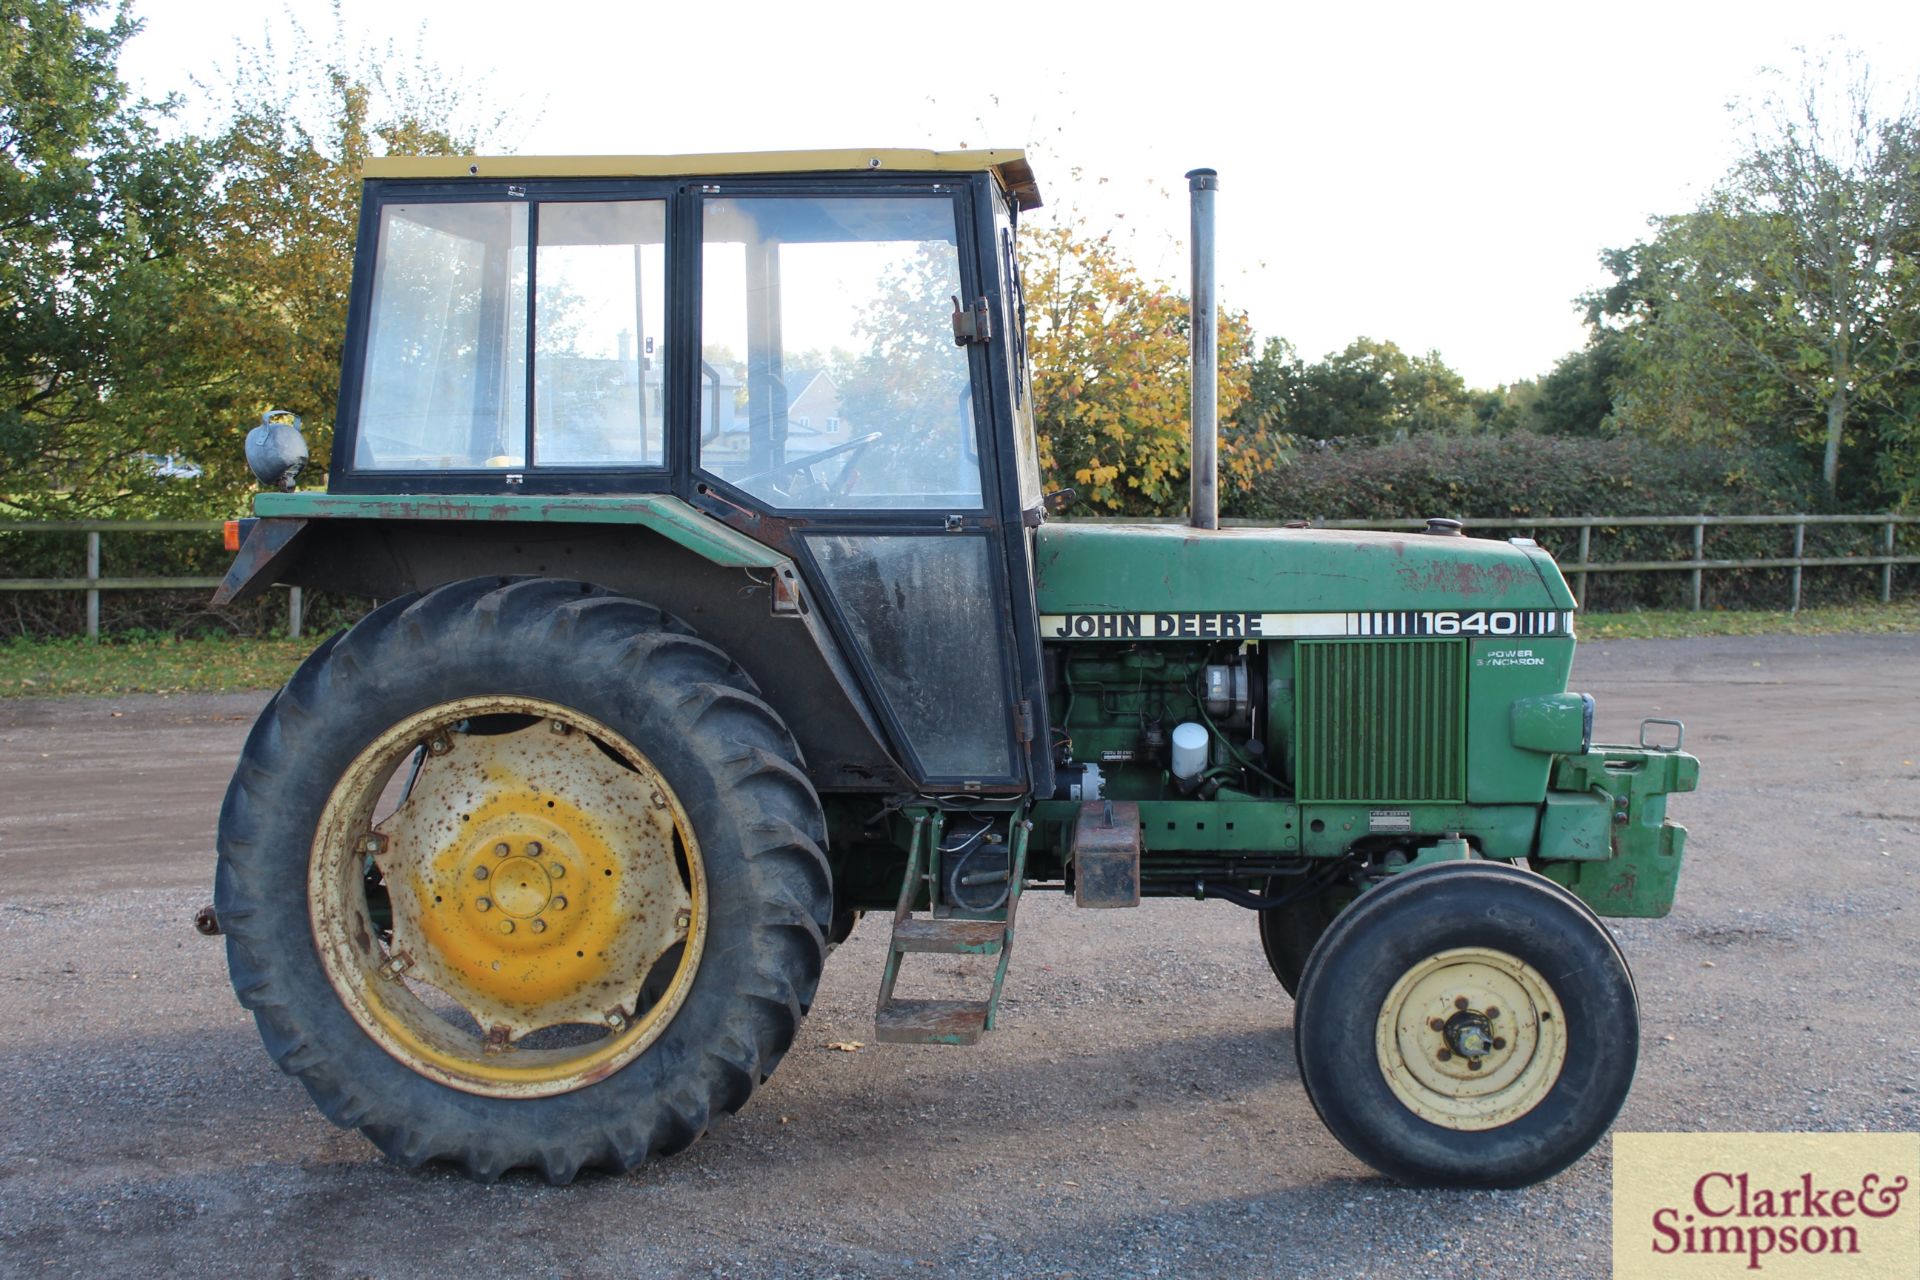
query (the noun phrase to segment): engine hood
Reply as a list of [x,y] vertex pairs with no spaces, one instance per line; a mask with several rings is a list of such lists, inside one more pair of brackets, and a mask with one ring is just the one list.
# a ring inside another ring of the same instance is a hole
[[1036,531],[1036,594],[1041,615],[1242,611],[1249,613],[1352,613],[1381,611],[1572,610],[1574,599],[1552,558],[1539,548],[1490,539],[1300,528],[1236,528],[1205,530],[1182,525],[1101,521],[1045,524]]

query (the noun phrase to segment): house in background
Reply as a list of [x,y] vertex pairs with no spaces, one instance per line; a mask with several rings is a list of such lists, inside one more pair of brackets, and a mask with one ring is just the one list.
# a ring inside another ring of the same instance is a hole
[[849,436],[850,432],[840,415],[840,398],[838,386],[827,372],[821,371],[814,374],[801,390],[789,400],[787,411],[788,436],[791,441],[805,438],[807,448],[815,450],[837,444]]

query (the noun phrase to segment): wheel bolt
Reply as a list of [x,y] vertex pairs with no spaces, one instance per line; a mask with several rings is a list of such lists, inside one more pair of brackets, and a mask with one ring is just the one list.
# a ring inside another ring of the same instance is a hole
[[551,908],[557,911],[565,910],[568,905],[567,899],[563,896],[554,896],[550,903]]
[[1450,1049],[1442,1048],[1437,1053],[1437,1059],[1443,1062],[1450,1061],[1453,1055]]
[[1482,1064],[1482,1059],[1474,1058],[1468,1060],[1467,1064],[1470,1070],[1476,1071],[1480,1069]]
[[428,748],[433,755],[443,755],[449,752],[451,748],[451,741],[443,734],[436,734],[428,740]]
[[564,864],[557,862],[549,863],[549,872],[552,878],[558,879],[564,877],[565,873],[565,868]]
[[514,930],[515,926],[513,920],[502,920],[500,926],[500,932],[503,934],[511,934]]
[[1485,1011],[1485,1016],[1490,1019],[1497,1018],[1500,1014],[1499,1008],[1495,1006],[1489,1006]]
[[682,908],[675,913],[675,932],[684,934],[690,929],[691,913],[689,909]]
[[1445,1022],[1441,1019],[1436,1017],[1429,1020],[1429,1024],[1430,1029],[1436,1032],[1444,1032],[1445,1028]]
[[475,903],[476,909],[481,912],[489,911],[493,905],[490,898],[484,896],[477,899]]
[[474,877],[478,880],[484,881],[489,878],[490,873],[488,867],[481,865],[474,868]]
[[1507,1043],[1505,1039],[1501,1037],[1495,1037],[1492,1042],[1492,1047],[1496,1050],[1503,1050]]
[[560,735],[564,735],[571,732],[571,726],[559,720],[551,720],[549,723],[550,731],[555,734]]
[[1454,1004],[1456,1009],[1464,1011],[1469,1008],[1469,1002],[1467,998],[1463,996],[1456,998]]
[[496,844],[493,851],[496,856],[504,858],[511,852],[510,845],[505,842],[501,842]]
[[538,840],[528,842],[526,851],[529,857],[538,857],[543,850],[542,845]]
[[544,932],[547,928],[547,924],[543,919],[537,918],[530,922],[530,929],[535,933]]

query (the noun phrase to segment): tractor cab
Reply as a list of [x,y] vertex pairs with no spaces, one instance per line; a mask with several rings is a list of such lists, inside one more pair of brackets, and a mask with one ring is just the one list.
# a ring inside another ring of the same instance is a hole
[[594,160],[389,158],[369,164],[328,495],[388,499],[387,516],[441,494],[479,507],[532,502],[616,511],[629,496],[671,498],[681,520],[726,526],[792,566],[804,609],[818,612],[843,678],[898,772],[922,788],[1012,794],[1048,784],[1049,762],[1027,728],[1042,700],[1029,536],[1042,502],[1012,240],[1019,211],[1039,205],[1038,187],[1021,153],[868,151]]

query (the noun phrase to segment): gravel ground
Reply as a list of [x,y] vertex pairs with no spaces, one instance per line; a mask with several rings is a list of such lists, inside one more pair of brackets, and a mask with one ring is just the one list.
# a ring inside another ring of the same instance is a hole
[[[678,1159],[557,1190],[523,1175],[483,1189],[444,1171],[405,1172],[319,1117],[295,1082],[275,1072],[227,985],[221,948],[190,931],[192,910],[210,898],[212,826],[228,771],[263,695],[0,702],[0,1240],[0,1273],[406,1276],[443,1274],[800,1276],[935,1275],[1406,1277],[1486,1271],[1542,1277],[1608,1275],[1610,1159],[1607,1143],[1555,1180],[1517,1193],[1410,1193],[1371,1174],[1322,1130],[1300,1088],[1291,1048],[1291,1005],[1264,967],[1249,916],[1223,903],[1153,902],[1136,912],[1079,912],[1051,893],[1027,898],[1000,1030],[975,1049],[827,1045],[870,1040],[872,1002],[886,942],[884,919],[868,918],[831,960],[813,1013],[779,1073],[746,1109]],[[1643,996],[1645,1051],[1623,1130],[1920,1129],[1920,1033],[1910,1017],[1920,964],[1920,635],[1594,643],[1581,651],[1574,684],[1599,696],[1604,736],[1629,736],[1640,714],[1684,716],[1707,789],[1673,804],[1693,832],[1677,908],[1666,921],[1616,922]]]

